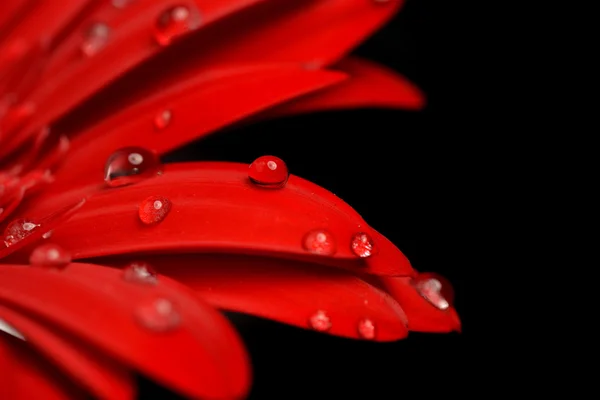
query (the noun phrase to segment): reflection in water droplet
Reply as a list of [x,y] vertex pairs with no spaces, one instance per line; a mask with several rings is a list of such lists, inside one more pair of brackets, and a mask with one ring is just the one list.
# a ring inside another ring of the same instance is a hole
[[364,319],[358,322],[358,333],[360,337],[371,340],[375,338],[375,334],[376,332],[374,323],[369,319]]
[[90,57],[95,55],[101,51],[107,44],[110,36],[111,30],[109,26],[103,23],[94,23],[89,27],[85,33],[83,42],[81,46],[81,50],[86,56]]
[[140,220],[146,224],[154,224],[159,222],[163,220],[171,210],[171,202],[167,198],[159,196],[151,196],[147,198],[140,204],[138,212]]
[[172,302],[163,298],[159,298],[143,304],[137,308],[135,316],[138,322],[145,328],[155,332],[165,332],[170,331],[178,327],[181,322],[181,316]]
[[309,322],[310,327],[315,330],[321,332],[325,332],[330,329],[332,325],[330,319],[324,311],[319,310],[315,314],[310,317]]
[[145,284],[152,285],[156,285],[158,281],[158,277],[156,272],[145,262],[136,261],[129,264],[123,271],[123,279],[129,282]]
[[284,186],[288,179],[289,175],[288,169],[284,161],[277,157],[273,156],[263,156],[256,159],[249,167],[249,179],[256,185],[266,188],[280,188]]
[[63,268],[71,262],[71,255],[59,246],[55,244],[47,243],[49,244],[44,244],[34,249],[30,256],[29,261],[32,266],[47,268],[56,268],[58,269]]
[[7,247],[12,245],[18,242],[33,232],[33,230],[37,229],[40,225],[24,219],[17,219],[9,224],[6,228],[4,232],[4,242]]
[[317,229],[309,232],[304,236],[303,245],[304,249],[310,252],[321,255],[333,255],[337,250],[335,241],[333,235],[329,232],[325,230],[321,229]]
[[156,41],[163,46],[169,45],[175,38],[196,29],[200,26],[200,18],[198,13],[194,10],[192,10],[186,6],[180,5],[165,10],[159,17],[156,23],[154,36]]
[[160,174],[162,170],[162,166],[158,157],[155,153],[145,149],[137,147],[129,147],[118,150],[111,155],[108,159],[105,166],[105,181],[109,187],[117,187],[135,183]]
[[165,128],[170,124],[172,116],[172,112],[169,110],[163,110],[156,115],[154,122],[155,127],[157,130],[161,130]]
[[354,235],[354,236],[351,242],[351,249],[354,254],[359,257],[364,258],[369,257],[374,254],[375,250],[373,239],[366,233],[362,232]]
[[432,273],[422,273],[412,281],[413,285],[420,294],[423,297],[433,305],[441,310],[446,310],[452,305],[454,298],[454,291],[449,281],[440,275]]

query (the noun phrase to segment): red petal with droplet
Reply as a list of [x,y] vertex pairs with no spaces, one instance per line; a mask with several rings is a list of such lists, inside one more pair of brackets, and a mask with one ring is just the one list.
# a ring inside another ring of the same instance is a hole
[[[0,304],[18,309],[30,318],[42,321],[47,325],[63,330],[82,342],[151,378],[175,391],[187,396],[210,399],[239,398],[249,389],[249,371],[248,362],[240,340],[224,318],[215,310],[199,301],[187,288],[173,281],[163,277],[158,285],[150,287],[127,282],[122,277],[122,271],[88,264],[72,264],[60,273],[44,269],[2,265],[0,269],[0,278],[4,284],[0,288]],[[169,332],[157,332],[147,329],[136,321],[136,313],[145,302],[156,298],[164,298],[176,305],[182,324]]]
[[[182,164],[167,164],[162,175],[127,187],[103,190],[90,198],[85,206],[71,219],[54,230],[53,241],[70,251],[75,259],[140,252],[228,252],[273,255],[303,259],[371,274],[398,275],[411,275],[416,274],[406,257],[389,241],[369,227],[359,214],[331,192],[298,177],[291,176],[283,189],[264,189],[251,183],[248,177],[248,165],[229,163],[186,163]],[[172,209],[168,216],[158,224],[147,226],[138,219],[138,207],[148,196],[163,196],[171,201]],[[303,239],[307,233],[318,228],[327,229],[337,240],[337,252],[330,256],[314,254],[303,249]],[[378,255],[363,259],[358,257],[351,251],[351,240],[355,233],[370,232],[379,249]],[[53,209],[63,202],[68,193],[62,196],[48,196],[45,204],[40,203],[37,210],[30,210],[30,216],[43,215],[46,209]]]
[[451,307],[446,310],[441,310],[435,307],[422,296],[419,293],[411,284],[411,278],[405,277],[381,277],[381,282],[386,291],[391,294],[393,298],[397,300],[406,314],[408,319],[408,326],[411,331],[430,332],[438,332],[442,333],[461,330],[461,322],[454,308]]
[[49,327],[26,317],[17,311],[0,305],[0,317],[18,331],[26,338],[27,342],[65,373],[72,381],[77,382],[95,396],[102,399],[126,400],[135,398],[135,390],[133,377],[123,368],[113,360],[108,359],[103,355],[93,351],[87,346],[83,345],[73,338],[65,336],[64,332],[54,331]]
[[272,110],[267,111],[265,117],[275,117],[326,110],[332,110],[367,107],[397,108],[401,109],[418,110],[425,106],[425,96],[416,86],[400,75],[393,71],[377,64],[364,60],[350,57],[337,64],[335,68],[347,73],[350,78],[339,84],[315,93],[309,94],[276,107]]
[[[195,81],[185,82],[178,89],[159,93],[147,100],[108,119],[86,132],[81,133],[72,141],[69,160],[56,171],[57,187],[63,183],[71,186],[96,180],[96,171],[116,149],[131,146],[141,146],[162,154],[268,107],[299,95],[314,91],[341,81],[346,76],[340,73],[325,71],[307,71],[295,65],[267,65],[218,71],[202,76]],[[154,121],[155,115],[165,109],[171,110],[172,119],[168,126],[159,132],[155,132]],[[245,92],[244,96],[237,95]]]

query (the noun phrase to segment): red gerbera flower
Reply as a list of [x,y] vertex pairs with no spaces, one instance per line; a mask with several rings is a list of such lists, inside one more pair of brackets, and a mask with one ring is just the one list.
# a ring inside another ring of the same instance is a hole
[[162,155],[199,138],[235,124],[319,110],[373,106],[419,109],[424,104],[420,91],[403,78],[381,67],[345,54],[400,9],[401,0],[186,0],[177,2],[158,0],[8,0],[0,20],[0,225],[4,236],[0,248],[0,328],[10,334],[0,336],[0,385],[6,398],[58,399],[91,396],[104,399],[128,399],[136,397],[134,374],[141,374],[189,398],[234,399],[245,397],[251,382],[249,361],[238,335],[216,309],[242,312],[333,335],[372,341],[394,341],[406,337],[408,331],[447,332],[461,328],[453,307],[451,285],[436,274],[418,274],[398,248],[367,224],[355,210],[327,190],[289,173],[285,161],[273,156],[260,157],[250,165],[210,162],[160,164]]

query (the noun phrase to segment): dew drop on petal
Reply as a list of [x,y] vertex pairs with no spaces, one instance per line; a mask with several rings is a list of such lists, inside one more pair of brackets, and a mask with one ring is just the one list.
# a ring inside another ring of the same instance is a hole
[[421,273],[417,278],[413,279],[413,285],[420,295],[440,310],[446,310],[452,305],[454,298],[454,291],[449,281],[440,275],[432,273]]
[[47,232],[42,235],[42,238],[47,239],[51,237],[53,232],[52,230],[51,230]]
[[358,327],[357,326],[359,336],[362,338],[371,340],[375,338],[375,335],[376,331],[375,326],[372,320],[371,320],[367,318],[360,321],[359,320]]
[[289,171],[284,161],[277,157],[273,156],[263,156],[258,158],[249,165],[249,179],[256,185],[266,188],[280,188],[284,186],[289,177]]
[[154,37],[158,44],[165,46],[169,45],[172,41],[178,37],[196,29],[200,26],[200,18],[197,12],[184,5],[180,5],[170,8],[161,13],[156,22]]
[[142,304],[135,310],[135,317],[142,327],[155,332],[165,332],[170,331],[178,327],[181,322],[181,316],[180,314],[172,302],[164,298],[157,298]]
[[171,201],[164,197],[158,196],[151,196],[147,198],[140,204],[138,212],[140,220],[144,223],[149,225],[157,223],[163,220],[167,215],[170,211],[172,206]]
[[152,285],[156,285],[158,281],[158,275],[146,262],[136,261],[129,264],[123,271],[123,279],[128,282],[138,283],[143,284]]
[[97,22],[91,25],[85,32],[83,41],[81,45],[81,50],[86,56],[90,57],[95,55],[101,51],[108,43],[111,32],[110,27],[106,24]]
[[123,9],[125,8],[135,1],[136,0],[112,0],[112,6],[118,9]]
[[25,219],[18,219],[11,222],[6,228],[4,232],[4,244],[8,247],[18,242],[32,233],[36,229],[40,226],[40,225]]
[[137,147],[128,147],[116,151],[109,157],[105,165],[104,178],[107,185],[113,187],[118,187],[136,183],[148,178],[158,175],[162,172],[162,165],[157,154],[148,150]]
[[309,232],[305,235],[303,241],[303,245],[304,249],[310,252],[321,255],[334,255],[337,249],[335,241],[333,235],[329,232],[325,230],[321,229],[317,229]]
[[359,257],[364,258],[369,257],[374,254],[375,250],[375,246],[372,238],[367,233],[361,232],[354,235],[351,242],[351,249],[354,254]]
[[324,311],[320,310],[314,314],[310,317],[309,322],[310,327],[314,330],[320,332],[326,332],[331,328],[332,324],[330,319]]
[[154,125],[157,130],[162,130],[164,129],[170,124],[172,116],[172,112],[169,110],[164,110],[162,111],[161,111],[155,116]]
[[29,261],[32,266],[46,268],[54,268],[61,269],[68,265],[71,261],[71,255],[66,251],[56,244],[48,243],[37,247],[33,250],[30,256]]

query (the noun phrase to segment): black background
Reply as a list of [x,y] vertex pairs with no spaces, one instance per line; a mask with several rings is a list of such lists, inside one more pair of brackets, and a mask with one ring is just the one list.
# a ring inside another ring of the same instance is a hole
[[[332,191],[356,209],[369,224],[386,236],[404,252],[418,270],[439,272],[453,282],[456,293],[456,307],[463,320],[463,333],[442,335],[412,333],[405,341],[388,344],[369,343],[331,337],[251,317],[230,315],[245,340],[253,362],[255,378],[251,398],[326,398],[359,396],[370,399],[392,399],[404,397],[433,397],[445,393],[459,396],[467,386],[468,377],[463,359],[465,338],[469,336],[469,320],[463,308],[464,270],[461,263],[463,247],[455,245],[461,228],[450,238],[447,214],[456,191],[453,166],[451,129],[458,129],[451,124],[446,111],[456,106],[448,91],[452,84],[453,46],[445,16],[430,1],[408,0],[404,10],[385,27],[356,50],[355,54],[380,62],[403,74],[419,85],[427,95],[429,106],[422,112],[406,112],[395,110],[367,110],[319,113],[264,122],[210,137],[168,156],[169,162],[194,159],[233,161],[249,163],[263,154],[274,154],[285,160],[291,171]],[[159,394],[168,395],[145,381],[141,397]]]

